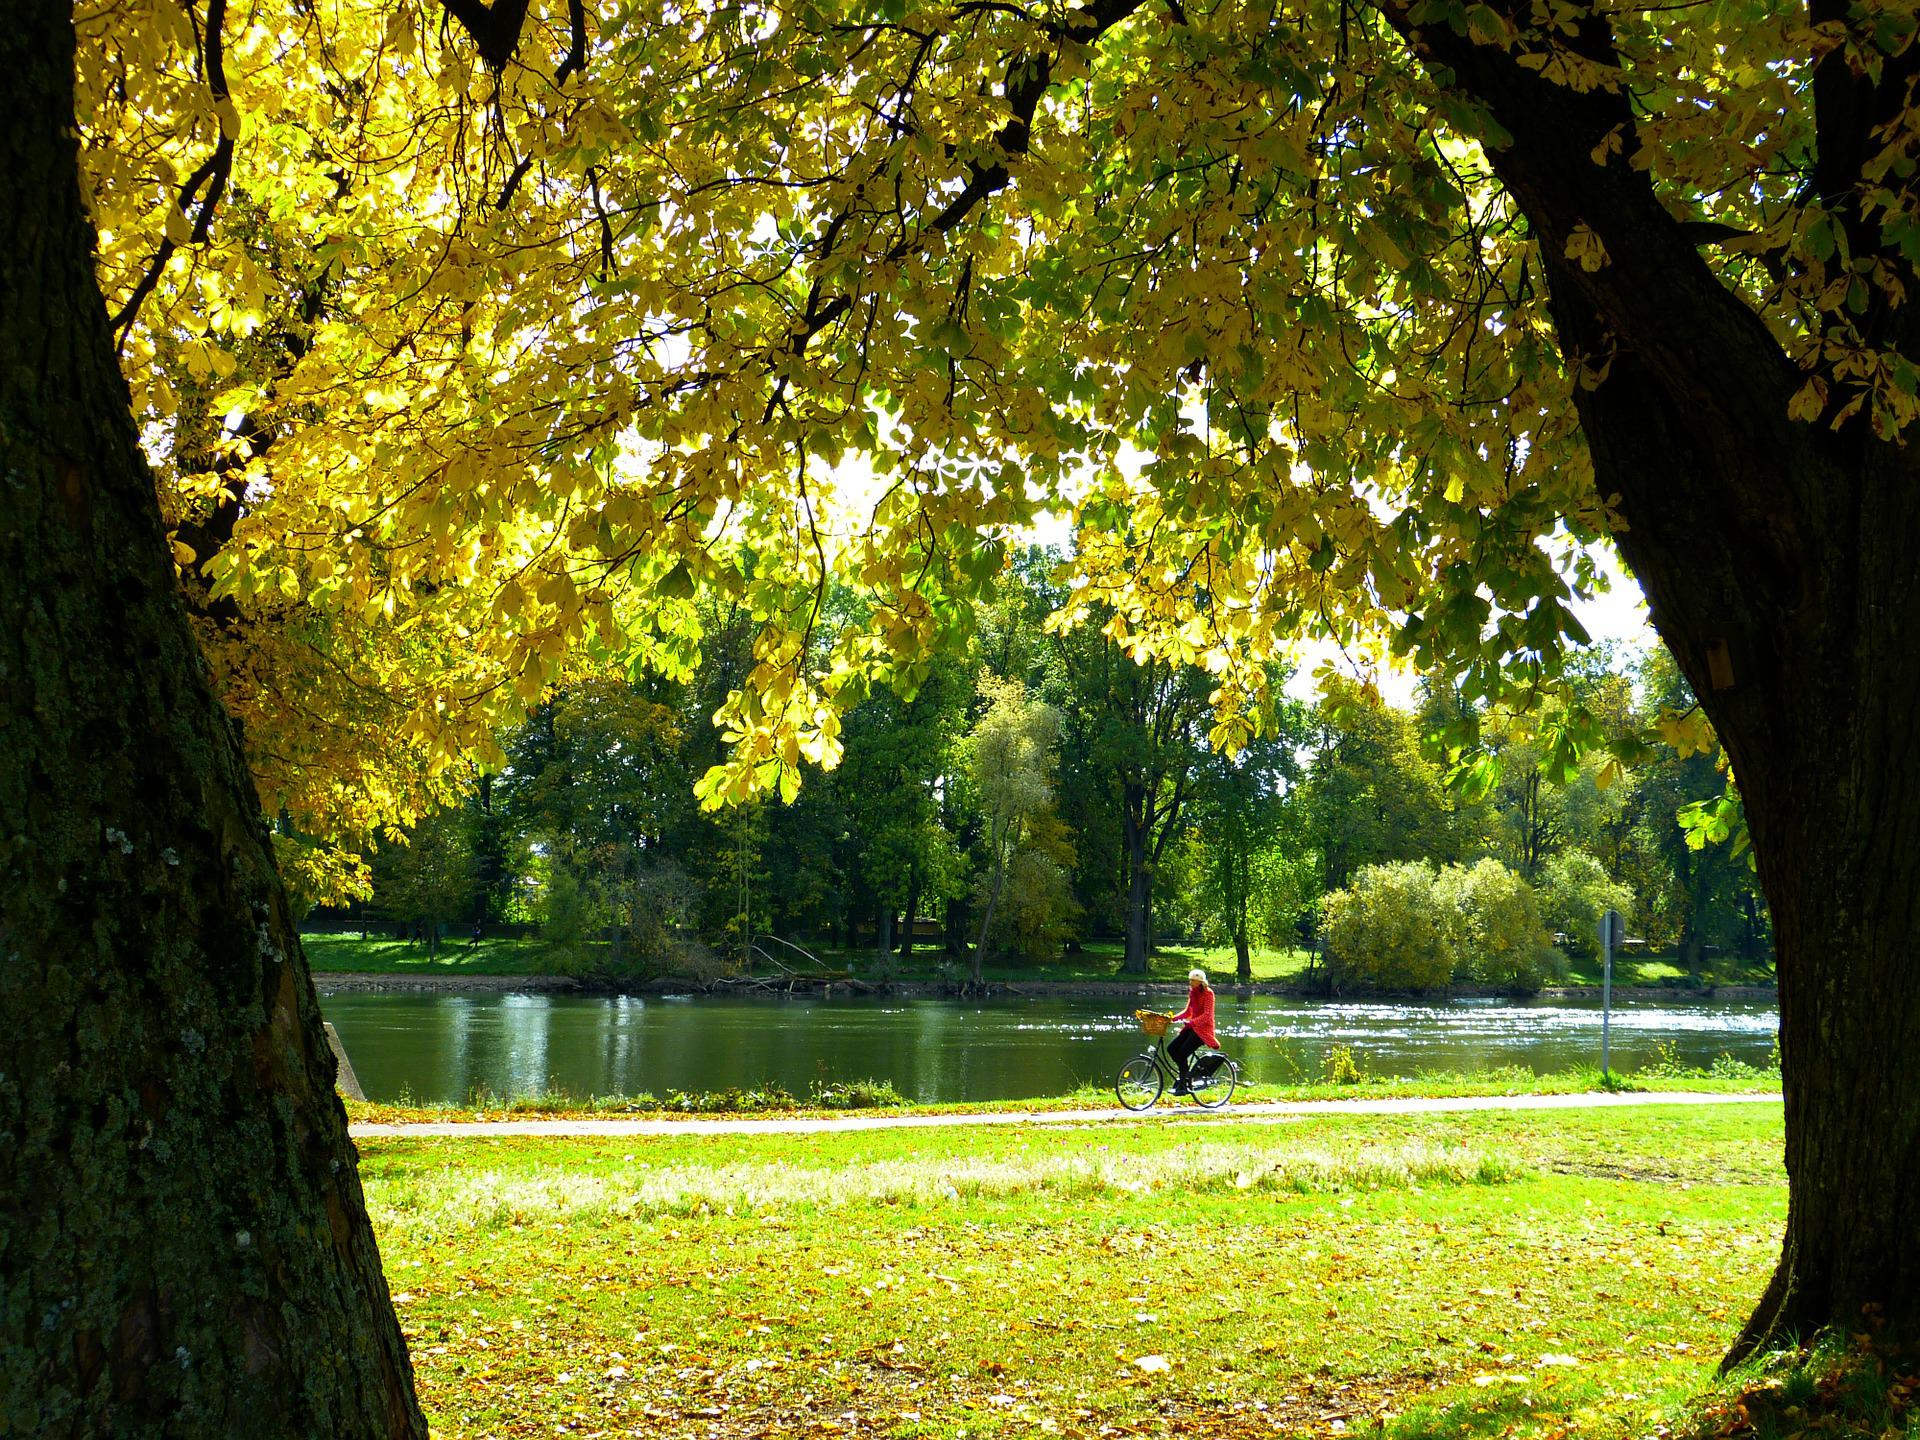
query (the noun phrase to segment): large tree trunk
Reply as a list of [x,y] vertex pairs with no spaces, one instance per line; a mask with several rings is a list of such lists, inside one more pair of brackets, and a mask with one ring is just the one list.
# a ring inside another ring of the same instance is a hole
[[[1718,280],[1633,162],[1635,124],[1626,88],[1573,93],[1440,26],[1415,33],[1407,12],[1389,4],[1388,14],[1514,137],[1489,157],[1535,229],[1563,351],[1608,362],[1603,379],[1575,392],[1602,495],[1616,495],[1627,524],[1617,541],[1646,592],[1654,621],[1719,732],[1738,778],[1776,935],[1790,1204],[1779,1267],[1729,1358],[1775,1337],[1859,1324],[1868,1305],[1909,1329],[1920,1328],[1920,966],[1920,697],[1913,670],[1920,619],[1920,444],[1876,439],[1864,412],[1843,424],[1794,422],[1787,409],[1803,377],[1747,303]],[[1876,226],[1860,219],[1855,184],[1875,128],[1903,107],[1920,58],[1911,50],[1872,74],[1855,74],[1838,50],[1818,64],[1812,94],[1820,143],[1810,191],[1843,220],[1856,258],[1882,243]],[[1873,298],[1857,323],[1881,345],[1920,350],[1920,315]],[[1566,238],[1588,224],[1606,246],[1607,263],[1590,272],[1565,260]],[[1603,64],[1614,57],[1605,19],[1590,11],[1574,43]],[[1589,157],[1610,132],[1629,136],[1625,151],[1598,165]],[[1889,261],[1912,289],[1911,267],[1895,253]]]
[[364,1205],[316,1001],[234,729],[213,699],[177,593],[153,489],[110,347],[76,172],[71,7],[56,0],[24,0],[0,29],[0,147],[9,177],[11,235],[0,259],[0,798],[6,817],[0,890],[0,1176],[0,1433],[12,1435],[412,1436],[426,1433]]

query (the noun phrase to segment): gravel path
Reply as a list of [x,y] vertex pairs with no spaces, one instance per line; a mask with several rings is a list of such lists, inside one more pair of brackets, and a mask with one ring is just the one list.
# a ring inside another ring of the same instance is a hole
[[1136,1114],[1114,1108],[1052,1111],[1006,1111],[920,1115],[852,1115],[823,1118],[531,1119],[473,1122],[356,1123],[349,1127],[354,1138],[432,1137],[489,1138],[521,1136],[596,1137],[683,1135],[797,1134],[871,1130],[1047,1124],[1123,1123],[1144,1120],[1172,1121],[1263,1120],[1325,1114],[1419,1115],[1474,1111],[1525,1111],[1623,1108],[1654,1105],[1781,1104],[1778,1094],[1638,1093],[1591,1092],[1574,1094],[1439,1098],[1392,1098],[1238,1104],[1211,1113],[1188,1105]]

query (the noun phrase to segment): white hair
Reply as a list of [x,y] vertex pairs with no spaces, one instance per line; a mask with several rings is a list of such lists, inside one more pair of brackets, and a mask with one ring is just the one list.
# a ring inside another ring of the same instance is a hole
[[1190,984],[1207,985],[1207,973],[1202,969],[1196,968],[1189,971],[1188,977]]

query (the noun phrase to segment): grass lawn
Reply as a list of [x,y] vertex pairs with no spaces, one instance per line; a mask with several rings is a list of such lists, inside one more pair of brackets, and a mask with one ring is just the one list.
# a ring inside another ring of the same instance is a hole
[[[1044,962],[988,963],[983,972],[987,981],[997,983],[1136,981],[1143,978],[1158,983],[1185,983],[1188,972],[1196,966],[1207,970],[1215,983],[1232,982],[1238,964],[1232,946],[1165,946],[1154,950],[1146,978],[1123,974],[1124,945],[1116,941],[1094,941],[1078,952]],[[1296,980],[1305,972],[1309,958],[1307,950],[1254,950],[1251,955],[1254,980],[1260,982]],[[921,947],[908,963],[896,964],[894,976],[905,981],[965,977],[965,964],[950,960],[941,949]],[[830,969],[870,975],[876,963],[872,949],[813,948],[812,952]]]
[[557,969],[551,947],[539,940],[489,939],[471,947],[463,937],[449,937],[441,941],[437,958],[429,959],[425,946],[383,938],[361,939],[358,934],[304,934],[301,940],[312,970],[402,975],[511,975],[547,973]]
[[[1624,952],[1614,957],[1614,981],[1616,985],[1685,988],[1692,985],[1693,979],[1673,955]],[[1704,978],[1707,983],[1769,985],[1774,983],[1775,976],[1770,964],[1762,962],[1748,965],[1731,956],[1715,958]],[[1598,986],[1602,983],[1602,963],[1597,957],[1570,959],[1567,983]]]
[[1648,1435],[1714,1386],[1713,1365],[1769,1273],[1785,1212],[1777,1108],[1716,1108],[1390,1118],[1326,1116],[1265,1122],[609,1140],[362,1141],[362,1173],[425,1404],[438,1436],[602,1435],[979,1437],[1379,1433],[1397,1437]]
[[[837,1103],[776,1090],[726,1091],[684,1096],[575,1096],[559,1093],[504,1097],[480,1092],[459,1103],[346,1101],[351,1120],[396,1123],[542,1117],[557,1118],[791,1115],[833,1115],[855,1110],[867,1115],[996,1112],[1049,1112],[1120,1108],[1112,1088],[1094,1084],[1057,1096],[981,1102],[923,1103],[896,1099],[889,1088],[871,1080],[842,1085]],[[1409,1077],[1365,1076],[1348,1084],[1325,1080],[1290,1084],[1243,1084],[1235,1090],[1234,1102],[1295,1101],[1576,1094],[1608,1090],[1640,1092],[1778,1093],[1779,1073],[1724,1061],[1710,1069],[1658,1066],[1604,1080],[1598,1068],[1538,1074],[1525,1066],[1505,1066],[1478,1072],[1431,1072]],[[1169,1096],[1162,1104],[1180,1105]]]

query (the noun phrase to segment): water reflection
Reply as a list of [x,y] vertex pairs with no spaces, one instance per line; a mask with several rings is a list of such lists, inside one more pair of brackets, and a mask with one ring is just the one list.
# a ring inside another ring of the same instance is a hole
[[[556,1090],[577,1096],[780,1086],[800,1094],[815,1080],[877,1077],[921,1102],[1008,1099],[1057,1094],[1088,1080],[1103,1084],[1139,1042],[1128,999],[1100,998],[988,1001],[824,1001],[392,993],[331,995],[323,1001],[371,1098],[460,1101],[476,1090],[515,1096]],[[1223,1042],[1256,1081],[1318,1078],[1331,1047],[1347,1045],[1368,1074],[1414,1075],[1424,1070],[1480,1071],[1516,1062],[1543,1073],[1597,1065],[1601,1013],[1596,1005],[1465,1000],[1436,1005],[1338,1003],[1320,1005],[1262,997],[1239,999],[1223,992],[1218,1009]],[[1766,1004],[1639,1004],[1614,1008],[1612,1046],[1616,1067],[1632,1070],[1666,1047],[1687,1064],[1708,1064],[1721,1054],[1760,1064],[1771,1054],[1778,1017]]]

